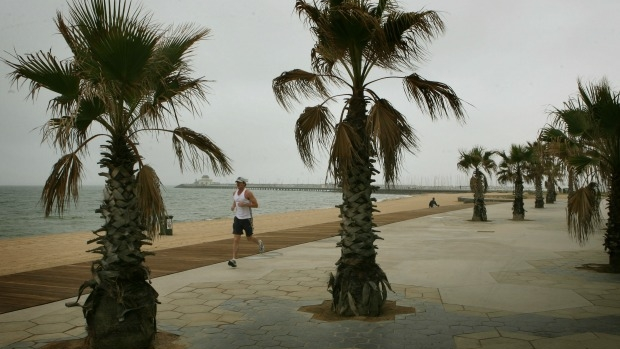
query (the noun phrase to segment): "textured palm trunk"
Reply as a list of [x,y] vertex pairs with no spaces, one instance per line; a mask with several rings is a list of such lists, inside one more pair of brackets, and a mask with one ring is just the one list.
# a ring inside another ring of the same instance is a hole
[[341,316],[380,316],[387,296],[387,288],[390,288],[386,275],[376,262],[376,251],[375,240],[380,239],[374,228],[373,215],[375,208],[372,193],[374,189],[372,176],[376,171],[373,166],[370,156],[370,147],[364,124],[365,114],[365,104],[363,98],[351,102],[350,116],[349,120],[363,140],[361,145],[356,151],[358,156],[353,167],[348,173],[346,185],[343,186],[343,203],[340,207],[341,216],[340,231],[341,239],[337,245],[341,250],[340,259],[336,262],[337,267],[336,274],[331,274],[328,286],[333,298],[332,310]]
[[536,174],[535,179],[535,208],[544,208],[544,201],[542,185],[542,176]]
[[143,265],[144,257],[140,247],[148,241],[148,237],[143,234],[144,227],[141,223],[140,213],[137,204],[136,182],[134,167],[137,161],[136,156],[122,138],[114,140],[108,145],[100,164],[108,169],[108,173],[100,173],[107,178],[103,203],[99,211],[106,222],[100,230],[106,234],[95,240],[101,246],[94,250],[104,255],[101,259],[93,263],[93,290],[84,304],[83,310],[87,323],[88,341],[92,349],[114,348],[119,349],[150,349],[156,330],[156,315],[157,293],[148,282],[148,269]]
[[612,176],[608,197],[608,218],[604,241],[604,246],[606,251],[609,255],[609,263],[613,272],[620,273],[620,173],[614,173]]
[[555,203],[556,199],[556,196],[555,183],[551,177],[549,177],[547,183],[546,181],[547,192],[546,196],[545,201],[550,204]]
[[523,194],[524,190],[522,175],[520,170],[517,171],[515,182],[515,189],[513,205],[513,220],[517,220],[520,221],[524,220],[525,214]]
[[473,186],[474,196],[474,206],[473,210],[472,221],[487,221],[486,208],[484,198],[484,187],[482,183],[482,174],[478,170],[474,170],[474,182]]

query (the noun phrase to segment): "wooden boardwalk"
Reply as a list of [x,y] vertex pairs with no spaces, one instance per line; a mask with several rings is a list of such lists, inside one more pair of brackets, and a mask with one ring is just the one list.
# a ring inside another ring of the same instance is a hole
[[[0,314],[6,313],[77,296],[78,287],[86,280],[91,279],[90,270],[91,262],[79,263],[0,276]],[[231,238],[188,246],[159,250],[155,256],[148,256],[146,264],[150,268],[152,277],[158,277],[222,262],[230,259],[231,245]],[[339,221],[332,222],[257,234],[262,239],[267,242],[269,251],[319,240],[337,235],[339,227]],[[384,214],[376,214],[373,221],[379,226],[429,215],[462,209],[471,208],[472,204],[459,204],[454,205]],[[240,244],[239,257],[243,257],[256,254],[256,247],[252,244]]]

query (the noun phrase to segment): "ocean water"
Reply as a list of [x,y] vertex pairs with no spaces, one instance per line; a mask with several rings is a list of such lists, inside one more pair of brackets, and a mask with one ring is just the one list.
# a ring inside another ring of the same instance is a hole
[[[84,231],[91,231],[97,229],[103,224],[103,220],[95,211],[101,205],[103,194],[103,186],[82,186],[77,206],[71,203],[62,216],[55,215],[45,218],[43,208],[40,202],[42,186],[0,186],[0,239],[34,236],[48,234]],[[164,189],[163,194],[168,214],[173,216],[173,222],[184,222],[231,218],[233,214],[230,210],[233,188],[173,188]],[[255,215],[324,208],[331,208],[341,203],[341,193],[332,192],[253,190],[259,203],[259,208],[253,211]],[[376,194],[375,198],[380,201],[404,196],[402,195]]]

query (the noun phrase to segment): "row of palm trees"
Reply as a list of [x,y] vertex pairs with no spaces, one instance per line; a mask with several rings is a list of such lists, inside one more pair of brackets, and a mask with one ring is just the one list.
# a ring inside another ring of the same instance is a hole
[[[51,116],[43,128],[43,137],[63,152],[45,183],[42,198],[46,215],[62,212],[71,199],[77,200],[82,173],[82,158],[95,139],[104,139],[99,162],[105,182],[105,194],[99,212],[105,220],[90,242],[99,245],[91,251],[102,254],[102,258],[92,264],[93,278],[80,288],[80,292],[89,287],[93,289],[83,306],[91,348],[149,348],[156,330],[157,293],[150,285],[142,246],[154,239],[166,212],[156,171],[145,163],[139,149],[139,136],[146,132],[169,136],[180,168],[201,171],[207,165],[217,176],[232,173],[231,160],[206,135],[181,126],[181,110],[197,113],[196,101],[205,100],[206,80],[194,77],[189,60],[194,46],[209,34],[209,29],[189,25],[167,29],[153,22],[152,17],[125,0],[77,0],[69,6],[69,16],[57,13],[56,26],[74,55],[61,60],[48,51],[1,59],[12,68],[11,79],[16,83],[29,82],[29,94],[33,99],[42,88],[57,95],[48,103]],[[425,57],[425,44],[444,32],[444,24],[436,11],[403,12],[394,0],[296,0],[295,9],[316,39],[311,51],[311,70],[292,69],[273,79],[272,86],[277,102],[288,110],[306,98],[318,99],[320,103],[305,108],[296,122],[295,137],[301,158],[310,169],[317,163],[316,150],[328,153],[328,174],[342,186],[340,257],[328,284],[333,300],[333,310],[340,315],[379,315],[390,287],[387,276],[376,262],[378,232],[373,221],[375,177],[380,166],[387,185],[396,183],[403,155],[417,151],[417,137],[406,117],[369,85],[386,78],[402,82],[405,95],[432,119],[452,116],[461,122],[466,116],[462,102],[449,85],[423,78],[413,71]],[[542,175],[536,174],[531,148],[540,147],[541,169],[549,153],[561,160],[576,185],[588,173],[607,189],[612,201],[606,245],[615,264],[619,264],[618,203],[620,179],[616,125],[614,150],[608,124],[594,124],[600,110],[615,116],[612,104],[595,88],[596,96],[567,105],[589,122],[590,127],[575,135],[571,116],[558,112],[557,128],[547,130],[537,146],[514,146],[506,153],[497,153],[502,159],[497,169],[498,180],[513,183],[522,192],[523,181],[541,182]],[[478,146],[463,156],[457,167],[473,171],[472,186],[476,200],[473,216],[478,220],[487,220],[483,194],[489,183],[484,174],[496,168],[489,152]],[[596,216],[590,216],[591,225],[582,225],[582,211],[568,211],[582,237],[596,227]],[[574,191],[568,205],[577,205],[579,198],[597,198],[597,186],[591,185]],[[593,160],[592,167],[576,160],[573,145]],[[514,219],[524,218],[523,203],[515,196]],[[342,102],[341,112],[334,117],[328,105]],[[548,188],[554,188],[558,174],[547,175]],[[390,73],[384,78],[370,79],[378,69]],[[562,131],[565,138],[553,136],[555,131]],[[595,148],[605,139],[604,148]]]
[[[42,194],[46,217],[54,211],[61,214],[71,199],[77,200],[82,174],[82,158],[95,140],[104,138],[99,165],[104,169],[105,193],[99,212],[106,220],[90,242],[99,245],[90,251],[103,254],[92,266],[93,278],[80,287],[80,293],[89,287],[93,289],[82,307],[87,325],[90,348],[148,348],[156,330],[157,292],[151,287],[142,247],[155,237],[166,212],[160,191],[161,184],[155,170],[145,163],[139,149],[139,136],[146,132],[169,136],[180,168],[200,171],[206,165],[217,175],[232,173],[230,159],[207,136],[181,126],[181,110],[197,113],[196,101],[205,100],[206,79],[194,78],[188,59],[194,46],[208,35],[209,29],[188,25],[167,29],[153,22],[152,17],[126,0],[75,0],[69,7],[67,16],[57,13],[56,26],[73,54],[69,59],[60,59],[49,52],[13,56],[2,60],[12,68],[11,79],[19,86],[29,81],[29,95],[34,99],[40,90],[48,90],[56,95],[49,103],[51,117],[42,128],[44,140],[48,140],[64,154],[53,167]],[[373,220],[375,163],[379,165],[388,184],[398,180],[400,161],[405,153],[417,150],[417,138],[406,117],[371,87],[373,72],[380,69],[389,72],[414,71],[425,55],[425,44],[444,32],[444,23],[435,11],[403,12],[394,0],[320,0],[309,2],[297,0],[294,8],[305,21],[317,41],[311,51],[311,71],[296,69],[285,72],[273,80],[273,90],[278,102],[289,111],[292,103],[307,97],[321,99],[318,105],[306,108],[297,121],[295,135],[301,158],[309,168],[315,164],[315,148],[326,150],[329,155],[328,172],[342,187],[340,259],[328,285],[333,297],[333,310],[341,315],[379,315],[390,287],[387,277],[375,260],[377,232]],[[433,119],[452,115],[461,121],[465,115],[461,100],[448,85],[424,78],[413,72],[405,75],[389,75],[384,79],[396,79],[403,83],[405,95]],[[332,115],[327,104],[344,102],[339,118]]]
[[[604,247],[609,256],[609,267],[614,272],[620,272],[620,93],[613,90],[606,79],[586,84],[578,80],[578,93],[561,106],[554,108],[551,113],[552,121],[541,129],[536,140],[522,145],[513,144],[508,151],[487,150],[480,146],[461,151],[457,168],[467,173],[472,172],[470,186],[474,196],[474,206],[473,221],[487,221],[484,194],[488,186],[488,176],[496,175],[499,183],[510,183],[514,184],[513,220],[523,220],[525,216],[523,197],[523,183],[532,183],[535,189],[535,208],[544,208],[544,203],[555,203],[557,183],[566,183],[568,192],[567,211],[568,233],[581,244],[585,243],[593,234],[601,230],[604,221],[601,209],[601,199],[606,196],[607,217],[605,226]],[[500,157],[499,165],[493,158],[494,154]],[[546,188],[547,194],[543,201],[543,184]]]
[[[547,186],[547,192],[554,192],[551,196],[547,195],[546,203],[553,203],[556,199],[550,200],[551,197],[555,198],[555,185],[562,181],[562,171],[557,169],[557,165],[552,159],[551,155],[546,148],[546,144],[540,141],[534,141],[523,145],[515,144],[511,145],[508,151],[488,150],[481,146],[476,146],[469,150],[461,150],[457,168],[466,173],[471,172],[470,188],[474,195],[474,212],[471,221],[487,221],[486,210],[484,200],[484,195],[488,188],[488,182],[494,174],[500,184],[513,184],[514,188],[513,215],[513,220],[524,220],[525,212],[523,200],[524,196],[524,184],[533,184],[535,189],[535,208],[544,208],[545,201],[543,197],[543,182],[552,184]],[[498,162],[493,158],[498,157]]]

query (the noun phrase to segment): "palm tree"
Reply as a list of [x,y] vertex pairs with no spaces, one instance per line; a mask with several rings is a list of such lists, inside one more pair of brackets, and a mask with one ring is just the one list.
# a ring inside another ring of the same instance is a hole
[[545,146],[542,142],[537,141],[533,142],[527,142],[526,146],[532,153],[532,157],[528,166],[529,170],[526,176],[526,181],[534,183],[535,191],[535,208],[544,208],[543,185],[543,178],[545,170]]
[[460,159],[457,165],[458,169],[466,173],[473,169],[472,177],[470,181],[470,188],[474,194],[474,207],[472,221],[487,221],[487,217],[484,196],[488,188],[488,180],[485,173],[492,177],[492,173],[496,171],[497,165],[492,158],[495,152],[486,150],[481,146],[476,146],[467,152],[463,150],[459,151],[460,155]]
[[569,233],[581,243],[585,242],[600,226],[600,206],[598,202],[601,195],[598,188],[606,194],[608,215],[603,246],[609,255],[610,268],[615,272],[620,272],[620,93],[613,91],[605,78],[597,83],[586,85],[578,80],[578,94],[564,103],[563,108],[554,110],[555,124],[563,125],[571,136],[579,139],[580,151],[569,155],[566,161],[573,167],[583,183],[569,198],[567,208],[569,227]]
[[179,125],[181,110],[197,113],[195,100],[205,100],[206,80],[192,77],[188,58],[195,44],[208,35],[209,29],[190,26],[166,29],[154,23],[149,15],[125,1],[85,0],[70,4],[68,17],[58,12],[55,22],[60,33],[71,50],[73,57],[61,60],[49,52],[39,52],[2,60],[12,68],[11,77],[14,84],[29,81],[29,96],[34,98],[39,90],[48,90],[56,95],[48,104],[52,115],[42,128],[44,140],[49,140],[65,154],[54,164],[41,195],[46,217],[54,211],[61,215],[71,199],[77,202],[83,171],[81,159],[96,139],[104,139],[99,162],[105,182],[104,198],[99,212],[105,220],[104,224],[93,232],[96,236],[88,242],[98,244],[92,251],[103,255],[92,266],[93,279],[84,283],[80,289],[80,295],[87,286],[93,289],[82,307],[87,324],[89,342],[92,348],[149,348],[155,332],[157,292],[150,286],[148,270],[144,264],[147,253],[140,248],[153,240],[166,216],[166,210],[160,190],[161,183],[154,169],[145,163],[139,151],[139,134],[169,135],[181,170],[211,167],[215,173],[227,174],[231,172],[230,160],[207,136]]
[[546,143],[546,150],[550,159],[557,159],[567,177],[567,186],[568,196],[572,195],[575,189],[577,179],[575,169],[568,162],[569,157],[581,151],[578,138],[573,136],[566,130],[557,129],[554,125],[548,125],[542,129],[539,136],[539,140]]
[[522,145],[512,144],[508,153],[502,151],[497,153],[502,158],[497,175],[499,183],[514,183],[513,219],[514,220],[522,221],[525,217],[524,200],[524,170],[527,170],[527,167],[531,160],[533,154],[532,150]]
[[564,172],[563,167],[559,161],[556,157],[546,159],[544,166],[545,172],[547,177],[547,181],[545,182],[547,189],[547,193],[545,199],[545,203],[555,203],[557,196],[556,186],[563,181]]
[[[415,73],[405,76],[391,76],[371,81],[371,74],[380,68],[390,72],[416,68],[413,64],[423,57],[424,49],[422,45],[443,31],[444,25],[438,14],[432,11],[404,12],[391,0],[372,1],[364,0],[322,0],[311,3],[299,0],[295,4],[296,13],[305,18],[316,41],[311,53],[312,72],[297,69],[285,72],[273,80],[273,89],[277,100],[287,110],[291,110],[293,102],[301,102],[301,98],[322,98],[318,105],[305,108],[296,122],[295,137],[302,161],[311,169],[316,163],[315,151],[323,149],[329,152],[328,174],[342,187],[341,223],[340,258],[337,262],[337,274],[331,276],[328,287],[333,297],[333,310],[340,315],[379,315],[387,295],[386,287],[390,287],[386,275],[376,262],[377,248],[373,243],[379,238],[373,222],[374,200],[371,196],[375,189],[373,175],[378,173],[374,164],[377,159],[382,168],[385,182],[389,187],[398,178],[400,161],[405,152],[413,152],[417,147],[417,139],[406,119],[391,103],[369,88],[370,84],[383,79],[396,78],[403,82],[406,95],[433,119],[448,115],[450,109],[459,120],[465,118],[461,101],[450,87],[443,83],[427,80]],[[344,97],[344,105],[339,117],[336,121],[326,104]],[[344,88],[346,93],[340,95],[330,94],[329,86]]]

